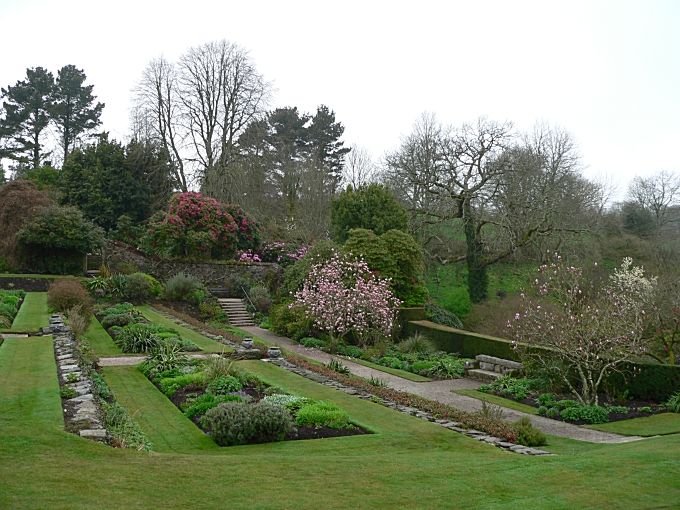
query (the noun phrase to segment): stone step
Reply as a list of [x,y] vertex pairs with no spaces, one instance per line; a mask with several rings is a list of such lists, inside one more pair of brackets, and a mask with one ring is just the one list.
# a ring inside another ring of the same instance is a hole
[[467,372],[468,377],[485,382],[492,382],[498,378],[502,377],[503,374],[491,371],[480,369],[474,369]]

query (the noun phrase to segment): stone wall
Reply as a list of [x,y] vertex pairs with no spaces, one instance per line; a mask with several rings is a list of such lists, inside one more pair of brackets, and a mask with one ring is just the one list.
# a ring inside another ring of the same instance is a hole
[[282,274],[282,269],[279,265],[270,263],[244,263],[233,261],[191,262],[179,260],[165,260],[147,255],[125,244],[108,240],[102,250],[102,262],[112,270],[127,273],[139,271],[152,275],[162,282],[180,273],[190,275],[196,278],[209,288],[227,288],[227,293],[237,297],[241,296],[240,286],[246,284],[263,283],[273,290],[278,287]]

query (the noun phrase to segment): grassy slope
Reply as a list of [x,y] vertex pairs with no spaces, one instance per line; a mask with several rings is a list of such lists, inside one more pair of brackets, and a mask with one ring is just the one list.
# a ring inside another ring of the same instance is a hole
[[476,390],[468,389],[455,390],[455,393],[481,400],[485,400],[489,403],[516,410],[530,414],[537,415],[537,409],[529,405],[524,404],[508,399]]
[[431,379],[414,373],[403,370],[387,367],[361,359],[357,358],[351,358],[350,360],[355,363],[362,365],[387,373],[401,377],[405,379],[410,380],[416,382],[426,382],[431,381]]
[[230,352],[232,349],[225,345],[202,335],[193,330],[179,325],[159,313],[148,305],[143,305],[136,308],[148,319],[154,323],[174,329],[180,334],[182,338],[189,340],[196,344],[203,352]]
[[440,508],[444,506],[498,508],[633,508],[672,507],[680,498],[680,465],[676,453],[680,447],[680,434],[619,445],[593,445],[552,438],[550,449],[560,455],[548,458],[533,458],[504,452],[419,420],[326,388],[261,362],[246,362],[246,366],[278,385],[316,397],[336,400],[357,420],[370,425],[379,434],[342,438],[248,446],[179,453],[148,453],[113,449],[63,432],[57,384],[51,344],[44,339],[8,340],[0,349],[0,427],[3,436],[0,442],[0,508],[215,508],[318,508],[321,500],[324,508]]
[[147,435],[152,444],[152,450],[160,452],[178,452],[195,450],[216,449],[215,443],[203,433],[189,420],[135,367],[105,367],[103,373],[117,400],[120,404],[126,407],[133,418]]
[[48,321],[49,315],[47,303],[47,292],[31,292],[26,294],[25,298],[19,311],[14,320],[11,330],[19,332],[27,332],[38,331],[40,328],[48,326]]
[[588,426],[589,428],[626,435],[650,436],[680,433],[680,413],[664,413],[646,417]]
[[124,355],[122,351],[115,343],[101,324],[96,317],[92,316],[91,322],[84,335],[90,347],[97,356],[120,356]]

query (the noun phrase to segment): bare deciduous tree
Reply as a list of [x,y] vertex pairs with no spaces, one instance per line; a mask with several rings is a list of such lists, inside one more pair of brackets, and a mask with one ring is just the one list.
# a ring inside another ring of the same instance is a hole
[[639,206],[653,215],[655,222],[657,231],[672,222],[680,220],[680,214],[671,214],[673,206],[680,206],[680,176],[672,172],[666,171],[662,171],[657,174],[649,178],[636,177],[630,185],[628,194],[630,199],[638,203]]
[[143,116],[149,117],[155,135],[175,161],[177,187],[183,191],[188,188],[191,173],[198,181],[203,182],[208,173],[221,173],[232,157],[234,143],[248,123],[264,112],[268,99],[270,86],[257,71],[246,51],[235,44],[222,40],[191,48],[174,64],[162,58],[153,60],[146,68],[137,89],[137,98],[134,116],[138,126]]
[[[468,285],[471,299],[476,302],[485,299],[487,286],[486,268],[539,239],[561,233],[583,231],[587,224],[583,218],[601,199],[598,188],[579,176],[579,158],[573,142],[567,133],[539,125],[533,133],[518,140],[509,123],[497,123],[482,119],[454,130],[442,128],[431,116],[423,116],[412,133],[402,144],[401,148],[387,158],[386,180],[413,212],[412,222],[425,233],[420,239],[428,243],[429,223],[458,219],[465,239],[464,255],[454,249],[444,255],[440,252],[437,258],[442,263],[466,261],[468,268]],[[449,246],[456,247],[456,243],[447,239]]]
[[141,130],[146,133],[152,133],[155,139],[160,142],[165,150],[171,157],[175,174],[174,178],[177,188],[184,192],[188,191],[188,181],[182,154],[184,135],[181,128],[181,118],[178,87],[177,82],[177,73],[174,65],[162,57],[151,61],[144,71],[142,79],[137,86],[135,107],[133,111],[133,121],[137,127],[136,131]]
[[373,182],[376,178],[377,171],[376,166],[369,153],[365,148],[353,144],[345,160],[342,183],[344,187],[349,186],[356,189],[363,185]]

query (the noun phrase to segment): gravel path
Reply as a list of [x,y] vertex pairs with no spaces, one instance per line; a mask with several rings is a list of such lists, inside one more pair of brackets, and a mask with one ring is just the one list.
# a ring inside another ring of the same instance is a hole
[[[475,380],[465,378],[449,380],[425,382],[415,382],[352,362],[346,358],[342,358],[342,362],[348,367],[353,374],[365,378],[374,378],[383,380],[390,388],[414,394],[450,405],[462,410],[473,412],[481,409],[483,403],[477,399],[453,393],[456,389],[477,389],[481,383]],[[593,430],[567,423],[510,409],[503,408],[503,418],[507,421],[515,421],[525,416],[529,418],[535,426],[547,434],[595,443],[623,443],[644,439],[636,436],[626,436]],[[327,363],[334,357],[317,349],[307,348],[298,344],[287,338],[279,336],[267,330],[254,326],[240,328],[241,329],[288,350],[323,363]]]
[[[140,364],[146,360],[147,356],[122,356],[118,357],[100,357],[98,360],[98,365],[102,367],[107,366],[132,366]],[[216,355],[214,354],[206,354],[189,354],[187,357],[199,359],[203,359]]]

